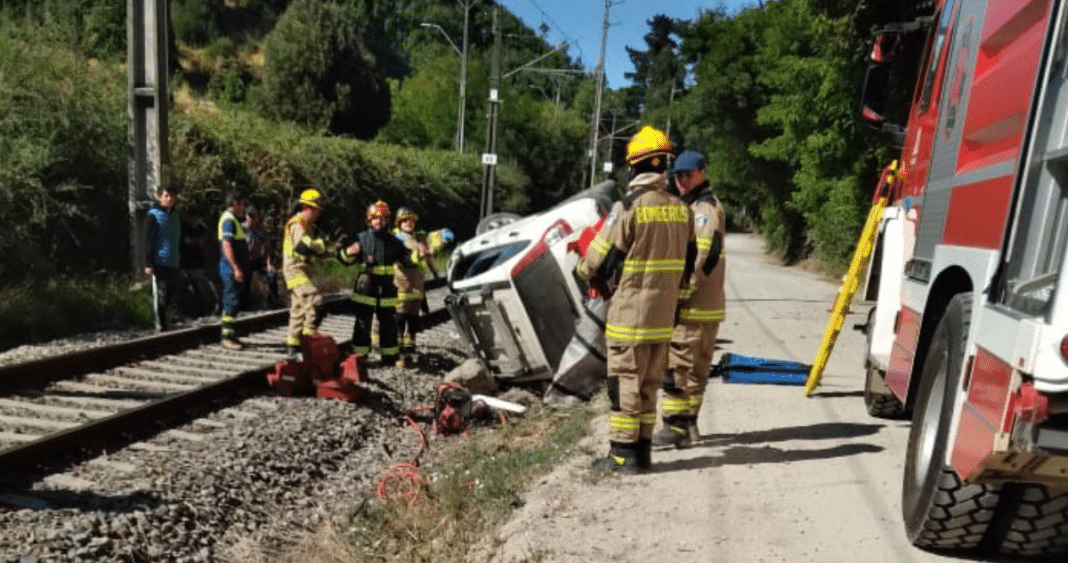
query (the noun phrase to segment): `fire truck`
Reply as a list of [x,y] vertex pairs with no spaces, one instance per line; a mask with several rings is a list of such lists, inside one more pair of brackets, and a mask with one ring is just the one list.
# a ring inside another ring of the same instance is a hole
[[[908,21],[877,28],[861,101],[861,119],[894,135],[900,152],[874,196],[886,202],[861,295],[875,304],[864,327],[869,341],[865,402],[874,417],[912,418],[903,478],[902,511],[908,539],[921,548],[1029,557],[1062,555],[1068,551],[1068,292],[1059,291],[1068,238],[1068,24],[1068,3],[1061,0],[936,0]],[[903,128],[891,122],[894,78],[907,63],[915,72]],[[912,42],[919,57],[907,57],[902,47]]]

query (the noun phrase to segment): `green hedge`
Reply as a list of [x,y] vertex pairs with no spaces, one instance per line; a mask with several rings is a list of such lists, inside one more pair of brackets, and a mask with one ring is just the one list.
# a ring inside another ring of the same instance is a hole
[[[403,205],[418,212],[421,228],[429,230],[448,226],[462,239],[474,235],[483,179],[483,168],[475,154],[459,155],[450,151],[427,151],[341,138],[309,135],[299,128],[266,121],[251,114],[204,111],[172,120],[171,128],[171,172],[175,182],[182,186],[182,201],[188,214],[205,218],[213,230],[226,191],[235,187],[248,192],[275,232],[279,232],[297,195],[309,186],[321,189],[330,201],[320,225],[327,234],[352,236],[364,227],[364,209],[379,198],[386,201],[394,211]],[[506,165],[497,168],[495,197],[503,202],[502,208],[526,212],[527,179],[515,169]]]

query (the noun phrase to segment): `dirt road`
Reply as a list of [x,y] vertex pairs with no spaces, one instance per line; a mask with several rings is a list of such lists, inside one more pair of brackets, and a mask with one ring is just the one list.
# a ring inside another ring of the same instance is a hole
[[[864,336],[850,327],[865,320],[867,306],[857,305],[846,321],[817,392],[806,399],[802,387],[711,382],[699,420],[702,441],[690,449],[653,451],[653,473],[629,477],[590,478],[589,462],[607,449],[607,420],[595,420],[587,454],[577,456],[536,485],[514,520],[497,532],[500,544],[479,560],[500,563],[536,562],[693,563],[817,562],[822,563],[959,561],[916,549],[905,539],[900,514],[900,487],[908,422],[873,419],[866,414],[862,396]],[[715,359],[725,352],[810,363],[820,342],[838,286],[837,282],[799,269],[782,267],[764,254],[761,237],[731,233],[726,242],[728,257],[727,320],[721,327]]]

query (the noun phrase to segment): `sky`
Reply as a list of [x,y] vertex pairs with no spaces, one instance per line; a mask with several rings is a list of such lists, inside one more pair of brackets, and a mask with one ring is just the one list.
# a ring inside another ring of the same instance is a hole
[[[609,9],[609,25],[605,50],[605,69],[608,87],[613,89],[628,86],[631,82],[624,78],[624,73],[634,71],[625,46],[643,50],[647,47],[643,38],[650,30],[647,22],[660,13],[673,18],[693,20],[702,12],[722,4],[732,15],[742,7],[756,5],[758,0],[612,0]],[[555,46],[566,40],[570,41],[569,54],[574,60],[580,57],[583,63],[592,73],[598,65],[604,19],[605,0],[496,0],[537,33],[543,22],[550,28],[545,40]]]

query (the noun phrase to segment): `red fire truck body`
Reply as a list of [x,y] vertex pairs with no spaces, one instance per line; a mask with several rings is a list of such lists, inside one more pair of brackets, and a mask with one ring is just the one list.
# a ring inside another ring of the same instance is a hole
[[913,416],[903,484],[903,512],[909,538],[920,547],[989,550],[1012,555],[1048,555],[1068,552],[1068,295],[1058,291],[1068,237],[1068,42],[1065,32],[1068,3],[1060,0],[937,0],[932,11],[907,24],[886,27],[877,36],[862,112],[868,123],[881,126],[881,114],[869,112],[873,84],[886,84],[877,71],[891,64],[887,46],[911,30],[927,32],[894,179],[880,195],[888,198],[869,269],[865,297],[876,302],[866,327],[870,344],[865,399],[873,416]]

